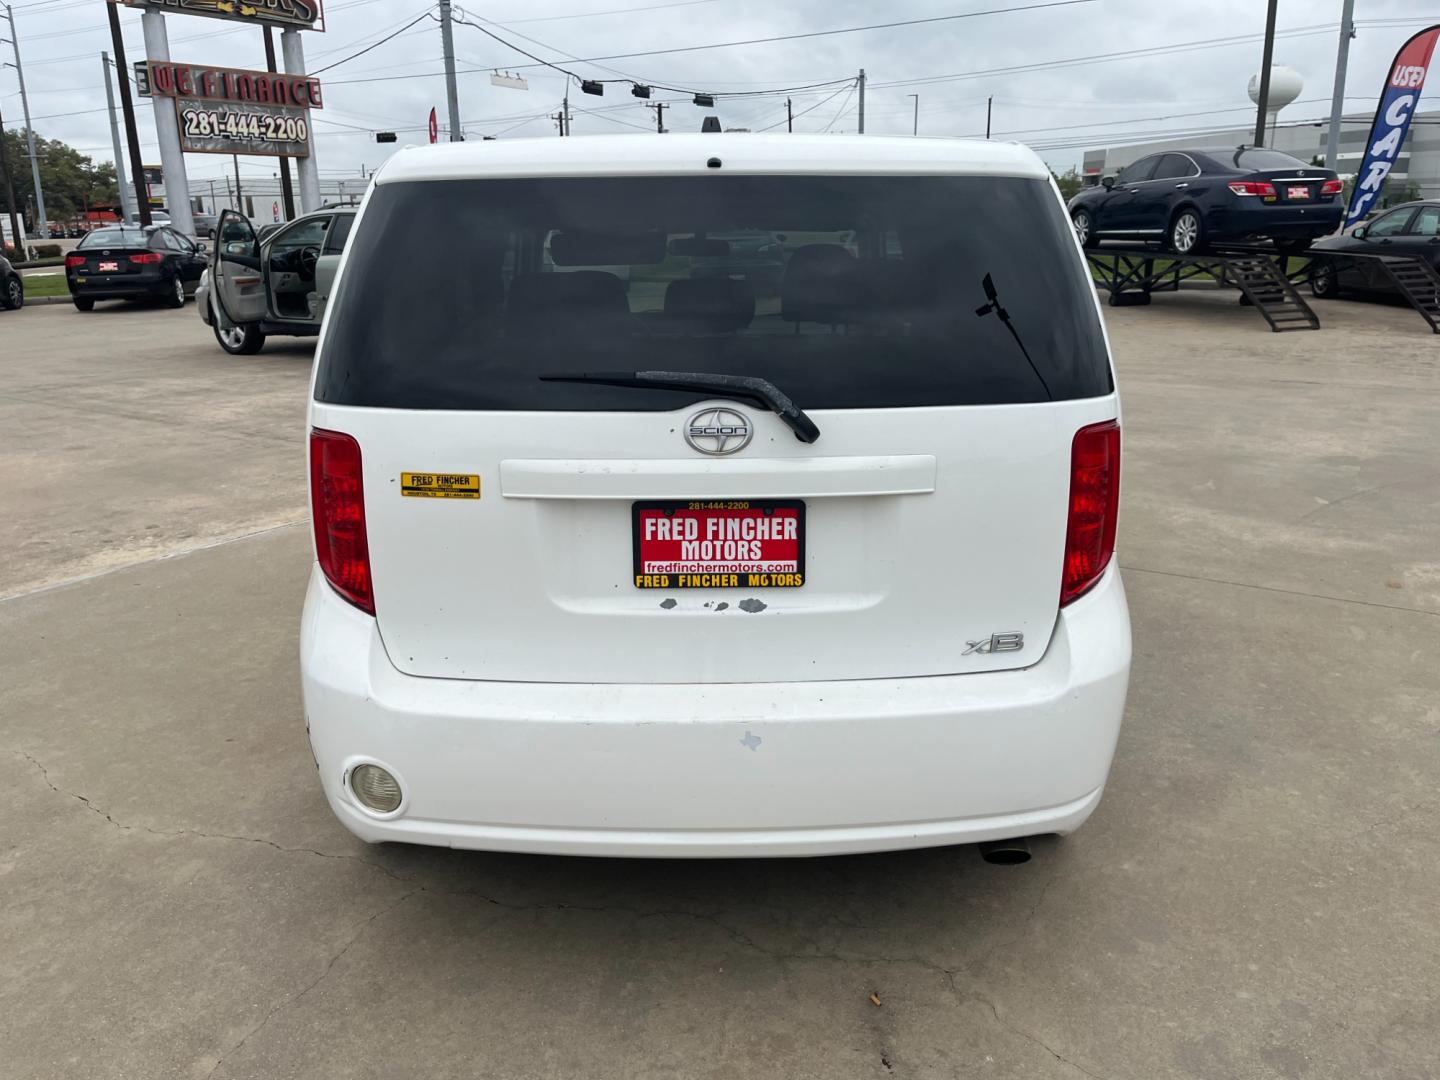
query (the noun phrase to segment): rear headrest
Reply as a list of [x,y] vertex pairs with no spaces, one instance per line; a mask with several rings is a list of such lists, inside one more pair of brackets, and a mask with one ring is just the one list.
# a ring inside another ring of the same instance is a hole
[[791,321],[811,321],[834,324],[850,321],[861,297],[861,285],[858,265],[853,255],[842,246],[830,244],[817,244],[801,247],[792,254],[786,266],[781,288],[781,314],[783,319]]
[[705,278],[677,279],[668,285],[664,297],[664,315],[666,319],[703,332],[722,333],[736,331],[747,327],[754,318],[755,292],[749,280],[724,277]]
[[506,330],[508,334],[543,334],[549,336],[582,333],[597,320],[628,318],[629,310],[624,283],[610,272],[586,271],[533,273],[518,275],[511,283],[506,306]]

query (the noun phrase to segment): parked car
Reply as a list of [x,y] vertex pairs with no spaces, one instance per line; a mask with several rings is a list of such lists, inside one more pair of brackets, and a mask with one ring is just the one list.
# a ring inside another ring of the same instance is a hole
[[1070,200],[1069,209],[1076,233],[1083,245],[1090,248],[1107,239],[1138,243],[1161,242],[1177,254],[1201,253],[1209,245],[1266,239],[1286,253],[1304,251],[1313,240],[1336,231],[1344,217],[1343,184],[1334,171],[1310,165],[1279,151],[1262,148],[1172,151],[1150,155],[1103,179],[1100,185],[1082,190]]
[[263,237],[257,235],[250,221],[235,211],[223,211],[218,220],[219,241],[196,297],[200,314],[226,352],[243,356],[260,351],[268,335],[309,336],[318,335],[335,272],[356,215],[352,207],[319,210],[299,217]]
[[[363,839],[530,852],[643,856],[808,855],[995,841],[991,858],[1024,858],[1023,836],[1074,831],[1101,799],[1124,707],[1132,645],[1114,547],[1120,471],[1119,404],[1095,295],[1045,163],[1019,145],[908,137],[697,134],[450,144],[398,152],[383,166],[359,213],[316,354],[308,425],[315,555],[301,627],[303,705],[321,784],[338,819]],[[759,297],[743,278],[695,276],[672,242],[756,230],[789,236],[778,297]],[[252,252],[223,243],[216,257],[230,309],[258,268]],[[598,267],[629,265],[639,289]]]
[[23,279],[4,255],[0,253],[0,308],[17,310],[23,306],[25,298]]
[[1390,255],[1422,258],[1440,272],[1440,200],[1425,200],[1407,203],[1379,214],[1340,235],[1319,242],[1311,249],[1310,279],[1312,292],[1317,298],[1332,299],[1344,292],[1367,293],[1397,293],[1392,278],[1373,259],[1346,259],[1347,255]]
[[206,248],[166,225],[128,227],[116,225],[90,231],[65,258],[67,283],[76,309],[89,313],[98,300],[157,298],[178,309],[197,288],[206,264]]
[[218,215],[205,213],[196,213],[191,216],[197,237],[211,239],[215,238]]

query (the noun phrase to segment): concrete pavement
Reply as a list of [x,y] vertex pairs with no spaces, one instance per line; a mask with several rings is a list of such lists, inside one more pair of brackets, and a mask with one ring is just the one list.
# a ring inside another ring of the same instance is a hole
[[1135,627],[1135,678],[1110,790],[1090,824],[1020,868],[988,867],[969,849],[821,860],[680,863],[536,858],[359,845],[330,818],[306,749],[295,668],[296,628],[307,562],[302,441],[307,348],[282,343],[251,359],[223,355],[193,311],[28,309],[0,323],[0,545],[0,781],[0,1072],[7,1077],[683,1077],[1430,1078],[1440,1060],[1440,795],[1440,544],[1440,345],[1411,311],[1374,305],[1322,305],[1325,332],[1273,335],[1231,299],[1188,293],[1109,313],[1125,398],[1126,470],[1121,552]]

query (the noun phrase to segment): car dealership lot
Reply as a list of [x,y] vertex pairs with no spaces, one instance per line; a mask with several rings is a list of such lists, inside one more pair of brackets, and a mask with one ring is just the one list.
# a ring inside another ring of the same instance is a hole
[[1326,330],[1275,335],[1230,295],[1189,292],[1107,312],[1124,394],[1126,454],[1120,549],[1136,632],[1132,694],[1110,789],[1089,825],[1020,868],[988,867],[969,849],[824,860],[678,863],[536,858],[359,845],[325,807],[305,742],[296,671],[297,622],[309,557],[302,444],[309,344],[273,341],[256,357],[225,356],[189,305],[182,311],[105,305],[88,316],[59,305],[0,315],[0,751],[0,1072],[13,1077],[561,1076],[1424,1077],[1440,1058],[1440,795],[1440,460],[1440,344],[1410,309],[1351,303],[1316,305]]

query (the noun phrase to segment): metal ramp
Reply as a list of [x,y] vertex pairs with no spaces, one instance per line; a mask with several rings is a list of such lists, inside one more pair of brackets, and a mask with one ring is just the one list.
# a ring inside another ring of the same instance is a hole
[[1218,287],[1232,286],[1240,290],[1244,302],[1256,308],[1274,332],[1320,329],[1319,320],[1283,270],[1279,254],[1262,249],[1238,249],[1183,256],[1146,247],[1097,247],[1085,249],[1095,285],[1108,291],[1111,306],[1145,305],[1155,291],[1178,291],[1183,281],[1204,277],[1213,278]]
[[1426,321],[1434,333],[1440,334],[1440,276],[1429,262],[1423,258],[1379,256],[1379,262],[1399,292]]

